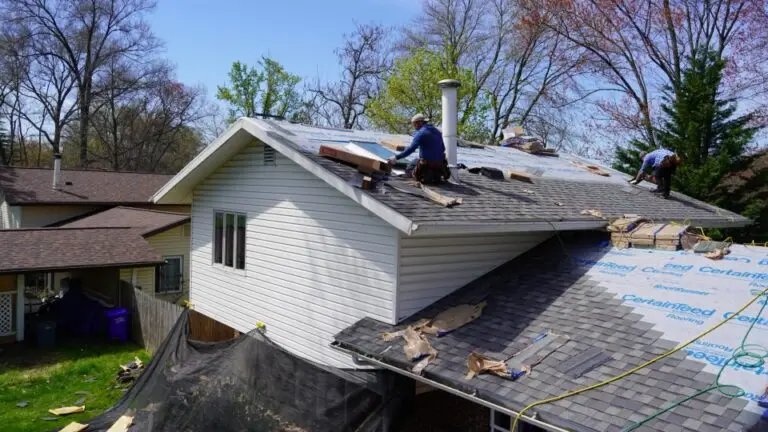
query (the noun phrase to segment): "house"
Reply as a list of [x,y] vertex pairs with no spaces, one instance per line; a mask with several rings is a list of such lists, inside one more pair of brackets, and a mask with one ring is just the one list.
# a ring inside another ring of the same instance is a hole
[[[55,169],[0,167],[0,229],[42,227],[51,225],[119,205],[139,206],[150,207],[149,198],[172,177],[168,175],[86,170],[61,170],[56,184],[54,187]],[[188,207],[172,207],[165,210],[188,212]]]
[[151,294],[175,302],[187,297],[189,276],[190,220],[189,214],[165,212],[151,209],[116,207],[58,227],[44,228],[25,228],[0,230],[0,242],[3,252],[0,262],[0,342],[23,341],[25,336],[24,324],[26,315],[36,311],[44,297],[50,297],[78,286],[86,296],[104,308],[121,307],[121,286],[133,286]]
[[[458,170],[458,183],[432,187],[441,194],[462,199],[462,204],[448,208],[430,201],[406,179],[390,177],[371,190],[361,189],[358,169],[319,156],[319,147],[329,145],[380,160],[389,150],[377,144],[384,139],[408,140],[404,137],[371,132],[315,128],[283,122],[240,118],[154,195],[153,202],[162,205],[191,205],[192,235],[190,301],[196,310],[244,333],[263,323],[267,336],[291,353],[325,366],[349,369],[377,367],[396,372],[488,407],[504,422],[522,408],[521,401],[511,399],[515,386],[495,383],[502,378],[483,375],[470,385],[458,381],[466,372],[466,359],[474,347],[502,349],[556,324],[558,331],[574,333],[568,347],[574,355],[592,346],[607,331],[627,340],[627,345],[616,346],[609,369],[599,370],[600,376],[624,368],[670,344],[644,315],[632,311],[636,304],[595,288],[600,282],[561,265],[557,249],[571,233],[604,230],[608,220],[635,213],[656,220],[685,222],[704,227],[741,227],[750,222],[744,217],[676,193],[670,200],[659,199],[646,189],[627,185],[628,176],[604,167],[607,177],[583,168],[592,162],[570,155],[538,156],[503,147],[456,147],[456,139],[446,135],[447,155],[453,164],[530,172],[535,178],[532,184]],[[509,294],[499,302],[511,311],[525,314],[525,321],[489,304],[487,314],[451,335],[454,343],[418,376],[403,365],[401,343],[384,346],[378,339],[380,331],[407,323],[478,293],[509,287]],[[594,429],[584,419],[551,410],[540,420],[527,415],[524,420],[551,430],[614,430],[607,422]],[[685,373],[672,374],[668,363],[657,367],[685,389],[705,366],[703,362],[682,360],[679,355],[668,358],[672,365],[685,364]],[[608,413],[623,409],[645,411],[646,393],[626,391],[620,399],[603,401]],[[532,379],[522,403],[553,392]],[[732,424],[741,413],[743,403],[728,402],[725,419]],[[704,416],[706,406],[696,407],[683,415],[686,427]],[[567,389],[587,378],[566,382],[559,374],[552,384]],[[667,383],[657,378],[647,391],[657,392]],[[580,405],[590,407],[592,395],[579,395]],[[502,398],[485,389],[498,388]]]

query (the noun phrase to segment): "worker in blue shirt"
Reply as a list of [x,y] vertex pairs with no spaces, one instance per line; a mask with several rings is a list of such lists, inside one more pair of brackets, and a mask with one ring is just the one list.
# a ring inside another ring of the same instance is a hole
[[637,175],[631,182],[636,185],[645,178],[647,171],[653,169],[653,175],[656,179],[657,188],[652,192],[657,193],[661,193],[664,198],[669,198],[671,187],[672,176],[675,172],[677,167],[681,162],[679,157],[672,151],[665,149],[658,149],[651,152],[641,152],[640,155],[643,161],[640,169]]
[[415,114],[410,121],[416,132],[411,143],[406,149],[389,159],[389,162],[392,166],[396,161],[407,157],[419,149],[419,159],[411,162],[406,169],[406,174],[414,176],[421,181],[426,179],[428,183],[440,182],[441,175],[446,181],[450,171],[447,168],[447,162],[445,158],[445,148],[441,132],[431,124],[423,114]]

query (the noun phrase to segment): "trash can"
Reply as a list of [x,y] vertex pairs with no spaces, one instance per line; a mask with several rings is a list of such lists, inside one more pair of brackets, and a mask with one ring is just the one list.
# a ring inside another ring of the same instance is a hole
[[38,348],[54,348],[56,341],[56,321],[45,320],[43,321],[39,321],[36,325],[36,340]]
[[123,343],[128,341],[130,328],[129,323],[130,316],[128,310],[124,308],[115,308],[113,309],[108,309],[105,313],[108,339],[112,341],[117,341]]

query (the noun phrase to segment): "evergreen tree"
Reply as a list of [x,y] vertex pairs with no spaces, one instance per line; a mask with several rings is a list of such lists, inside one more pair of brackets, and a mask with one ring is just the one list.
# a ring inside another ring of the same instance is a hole
[[[725,61],[717,59],[715,54],[709,53],[691,60],[691,64],[684,73],[681,84],[675,94],[671,88],[667,89],[662,106],[664,117],[661,128],[657,129],[658,140],[663,147],[675,151],[681,158],[683,162],[673,179],[673,187],[686,194],[701,199],[707,199],[715,185],[730,171],[758,130],[750,125],[753,115],[749,114],[734,117],[737,108],[734,100],[721,98],[720,89]],[[644,142],[633,140],[627,149],[617,149],[614,167],[628,173],[635,174],[641,165],[639,152],[653,150]]]

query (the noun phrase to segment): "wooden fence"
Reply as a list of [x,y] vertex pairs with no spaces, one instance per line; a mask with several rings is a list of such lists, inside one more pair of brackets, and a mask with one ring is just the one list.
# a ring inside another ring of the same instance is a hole
[[[154,352],[164,340],[184,310],[183,307],[152,296],[127,284],[121,284],[121,296],[122,306],[130,310],[132,319],[132,335],[134,341],[145,348],[150,352]],[[195,311],[191,311],[189,321],[190,339],[213,342],[231,339],[238,336],[238,332],[223,324]]]

